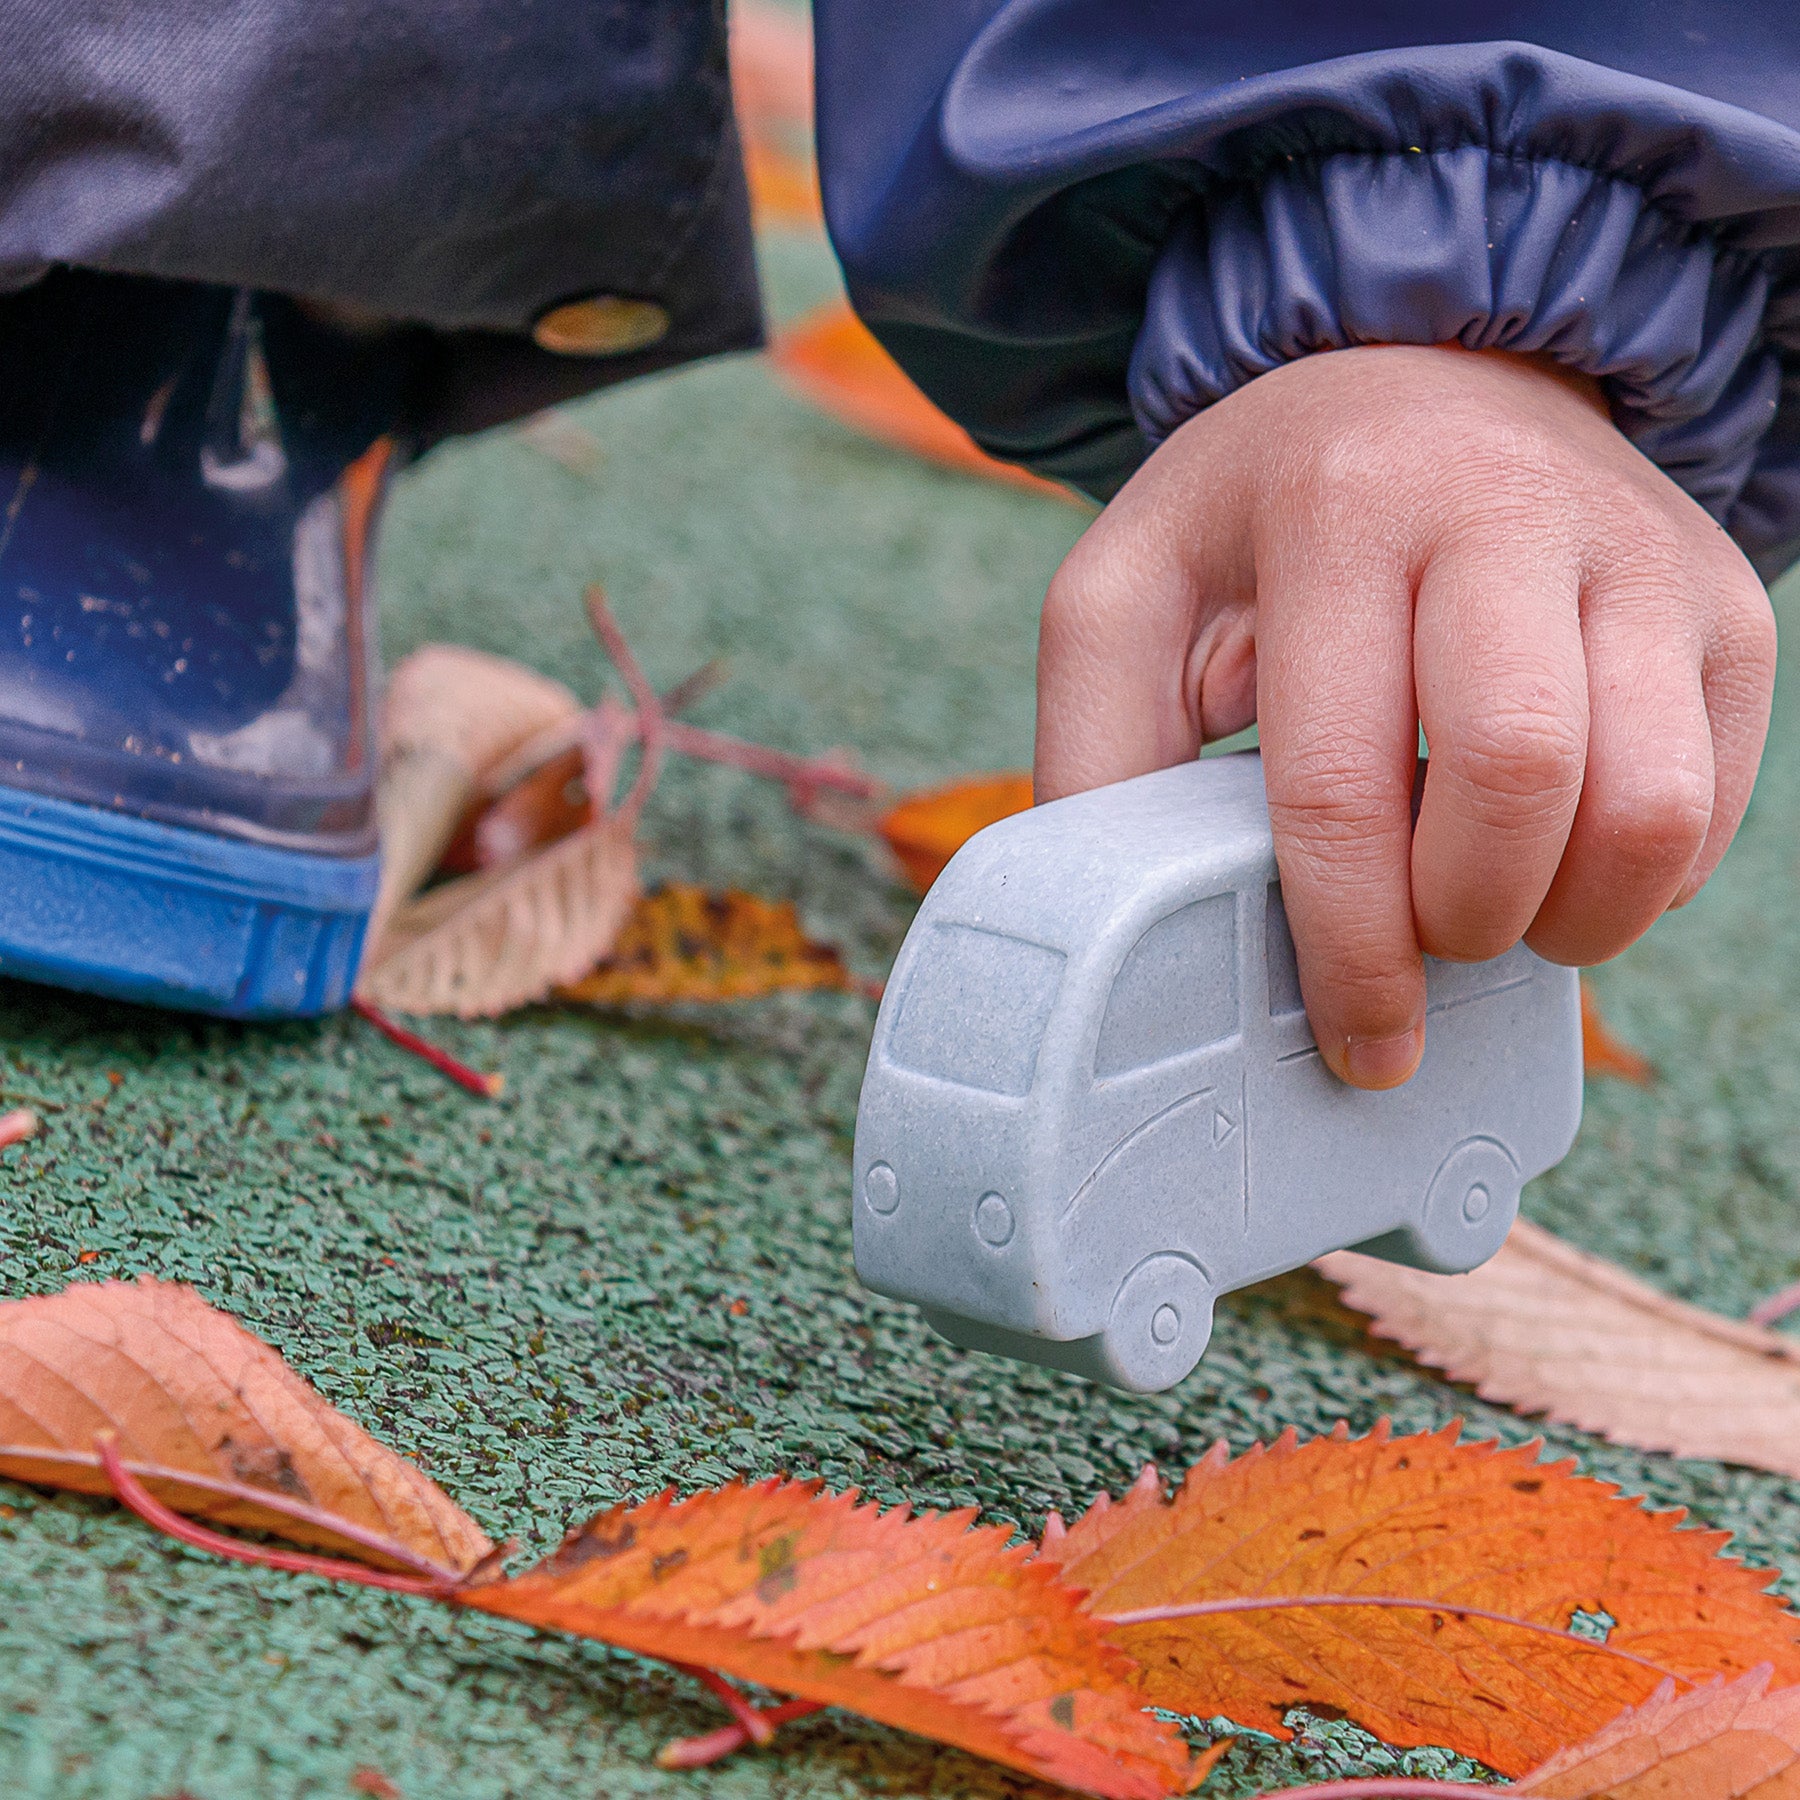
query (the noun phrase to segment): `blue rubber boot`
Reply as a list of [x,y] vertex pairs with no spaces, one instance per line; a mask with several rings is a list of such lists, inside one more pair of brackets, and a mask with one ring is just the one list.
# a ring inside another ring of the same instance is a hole
[[350,991],[377,882],[369,554],[408,368],[394,341],[356,339],[281,299],[210,287],[61,271],[0,303],[0,973],[176,1008],[240,1016],[311,1016],[343,1005]]

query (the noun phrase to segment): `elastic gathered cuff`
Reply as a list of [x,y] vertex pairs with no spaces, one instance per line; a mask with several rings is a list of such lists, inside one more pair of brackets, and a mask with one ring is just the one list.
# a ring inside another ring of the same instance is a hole
[[[1728,529],[1766,574],[1785,566],[1800,544],[1800,307],[1789,294],[1773,296],[1766,263],[1668,215],[1629,180],[1566,162],[1501,154],[1472,145],[1445,150],[1336,154],[1279,165],[1258,185],[1210,193],[1186,212],[1156,265],[1128,379],[1135,418],[1151,442],[1258,375],[1313,351],[1379,343],[1447,344],[1543,353],[1601,380],[1620,430]],[[1792,368],[1784,398],[1784,350]]]

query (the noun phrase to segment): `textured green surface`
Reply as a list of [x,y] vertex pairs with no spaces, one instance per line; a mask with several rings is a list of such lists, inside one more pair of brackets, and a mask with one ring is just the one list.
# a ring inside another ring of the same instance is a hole
[[[495,1534],[542,1545],[591,1507],[783,1468],[926,1503],[976,1502],[1026,1526],[1126,1481],[1147,1457],[1181,1467],[1221,1433],[1240,1448],[1289,1424],[1427,1427],[1464,1412],[1477,1432],[1518,1440],[1530,1429],[1363,1343],[1299,1276],[1226,1304],[1203,1369],[1175,1395],[1138,1400],[950,1350],[903,1309],[859,1292],[850,1266],[844,1168],[871,1008],[836,995],[634,1022],[550,1010],[440,1034],[510,1079],[504,1104],[474,1102],[351,1022],[252,1030],[0,985],[3,1098],[53,1104],[47,1135],[0,1167],[0,1277],[9,1296],[139,1270],[190,1281],[275,1344],[334,1401],[423,1464]],[[1081,521],[1073,509],[917,467],[809,415],[748,363],[692,371],[574,409],[607,454],[586,478],[507,438],[447,450],[408,479],[384,546],[389,651],[443,635],[517,654],[591,692],[602,674],[576,605],[581,584],[600,575],[656,680],[725,654],[734,679],[698,716],[802,750],[849,742],[899,784],[1028,757],[1034,600]],[[358,1767],[378,1768],[411,1800],[437,1796],[1008,1794],[1039,1791],[969,1760],[832,1714],[784,1734],[785,1750],[686,1778],[653,1767],[656,1745],[718,1719],[689,1683],[624,1657],[413,1603],[215,1563],[160,1540],[107,1506],[4,1487],[0,1534],[0,1758],[8,1792],[75,1798],[346,1796]],[[1599,980],[1612,1021],[1663,1067],[1655,1090],[1596,1087],[1575,1155],[1527,1196],[1534,1216],[1695,1300],[1733,1312],[1799,1273],[1800,932],[1792,903],[1800,796],[1800,718],[1786,707],[1747,835],[1710,892]],[[724,771],[673,770],[649,826],[660,871],[787,895],[874,974],[897,945],[909,904],[858,846],[791,822],[778,796]],[[1800,1505],[1784,1480],[1630,1454],[1554,1432],[1588,1469],[1734,1530],[1747,1555],[1800,1572]],[[1316,1725],[1287,1753],[1238,1751],[1214,1791],[1394,1762],[1343,1725]],[[818,253],[792,244],[771,259],[784,308],[829,288]]]

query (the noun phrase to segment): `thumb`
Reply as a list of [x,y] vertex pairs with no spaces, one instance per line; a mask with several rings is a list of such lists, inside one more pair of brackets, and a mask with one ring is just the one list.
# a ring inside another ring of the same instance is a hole
[[1191,760],[1205,742],[1244,728],[1255,715],[1254,570],[1237,479],[1215,480],[1217,456],[1204,413],[1177,432],[1134,477],[1075,545],[1049,586],[1040,629],[1035,792],[1041,802]]

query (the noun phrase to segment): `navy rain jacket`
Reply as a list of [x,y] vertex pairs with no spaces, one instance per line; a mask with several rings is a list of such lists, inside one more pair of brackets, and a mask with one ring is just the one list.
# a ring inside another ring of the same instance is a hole
[[1315,350],[1365,343],[1442,343],[1542,352],[1601,379],[1622,432],[1730,529],[1766,575],[1800,556],[1800,6],[1787,0],[1190,0],[818,0],[820,133],[828,220],[858,308],[917,381],[989,450],[1106,496],[1184,419],[1268,369]]

